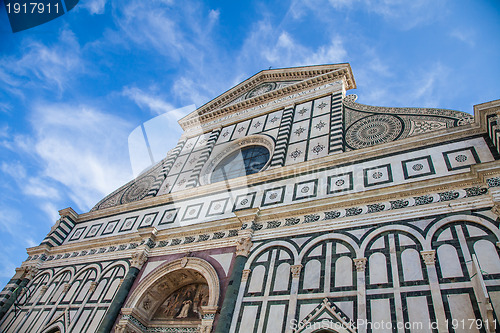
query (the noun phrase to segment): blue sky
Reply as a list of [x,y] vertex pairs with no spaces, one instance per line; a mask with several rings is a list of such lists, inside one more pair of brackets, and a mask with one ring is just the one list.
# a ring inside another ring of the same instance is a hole
[[[201,105],[262,69],[344,62],[351,64],[358,89],[348,92],[358,94],[360,103],[385,106],[412,106],[448,108],[472,113],[473,105],[500,98],[500,2],[491,0],[329,0],[263,1],[135,1],[81,0],[75,8],[61,17],[38,27],[14,34],[10,30],[4,6],[0,6],[0,287],[4,286],[27,256],[24,248],[38,245],[58,218],[58,210],[71,206],[79,213],[86,212],[103,197],[132,178],[126,138],[134,128],[153,117],[190,104]],[[169,146],[173,146],[182,131],[172,124]]]

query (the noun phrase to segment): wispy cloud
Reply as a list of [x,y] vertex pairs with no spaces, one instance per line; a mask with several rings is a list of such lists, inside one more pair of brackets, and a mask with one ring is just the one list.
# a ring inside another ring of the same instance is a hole
[[26,39],[24,43],[22,56],[5,56],[0,59],[0,85],[3,81],[5,88],[19,94],[27,87],[46,88],[51,90],[55,87],[60,91],[64,90],[74,78],[72,74],[82,72],[84,67],[84,62],[81,56],[80,46],[74,34],[68,30],[62,30],[57,41],[50,45],[44,44],[38,41]]
[[122,92],[124,96],[126,96],[133,100],[136,104],[142,108],[146,108],[150,110],[153,114],[157,115],[173,110],[175,107],[171,104],[165,101],[162,97],[148,93],[136,87],[125,87]]
[[99,15],[104,13],[105,12],[106,0],[85,0],[87,1],[82,1],[78,6],[77,8],[84,8],[89,11],[89,13],[93,15],[97,14]]
[[475,45],[475,35],[473,31],[469,30],[465,31],[466,30],[455,28],[450,34],[450,36],[472,47]]
[[38,158],[40,168],[38,177],[48,181],[33,180],[34,184],[38,185],[31,195],[38,195],[48,190],[48,194],[55,195],[56,190],[50,187],[42,188],[50,179],[53,186],[60,184],[67,195],[83,210],[87,210],[105,195],[121,185],[131,178],[126,146],[128,133],[131,125],[119,117],[107,114],[86,105],[45,104],[36,106],[32,118],[33,125],[35,132],[32,139],[32,145],[26,145],[21,148]]

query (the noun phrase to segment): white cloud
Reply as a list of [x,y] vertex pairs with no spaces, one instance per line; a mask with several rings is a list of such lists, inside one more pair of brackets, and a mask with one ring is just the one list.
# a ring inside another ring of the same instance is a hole
[[[106,194],[119,187],[131,178],[131,174],[126,146],[128,133],[131,126],[123,120],[113,115],[109,115],[85,105],[74,106],[59,104],[37,105],[31,120],[35,131],[32,146],[26,146],[22,148],[35,155],[40,162],[40,173],[39,177],[45,180],[38,185],[43,185],[52,181],[51,186],[55,188],[58,184],[63,185],[65,193],[83,210],[87,210],[91,207]],[[31,194],[36,195],[41,195],[40,187]],[[55,190],[49,190],[49,195],[55,195]]]
[[105,11],[106,0],[87,0],[79,3],[79,7],[87,9],[92,15],[97,14],[103,14]]
[[49,219],[49,224],[52,226],[60,217],[59,213],[58,212],[60,209],[60,207],[56,207],[56,205],[51,202],[42,202],[44,203],[40,204],[40,208],[46,213]]
[[130,98],[137,104],[142,108],[147,108],[153,112],[153,114],[158,115],[170,111],[174,109],[173,105],[167,102],[161,97],[146,93],[146,92],[138,88],[134,87],[125,87],[122,92],[122,94]]
[[264,64],[274,67],[286,67],[308,65],[336,63],[347,61],[347,53],[340,36],[335,36],[326,44],[320,45],[316,48],[306,46],[295,40],[291,34],[287,31],[276,32],[276,29],[268,21],[260,21],[254,28],[245,42],[242,50],[241,61],[252,61],[260,63],[262,68]]
[[0,167],[2,171],[17,180],[21,180],[25,178],[27,173],[25,168],[19,161],[13,162],[7,162],[3,161]]
[[454,29],[450,34],[451,37],[455,38],[464,43],[472,47],[475,45],[475,36],[474,32],[470,30],[466,31],[459,29]]
[[35,177],[27,179],[29,180],[25,183],[21,184],[22,191],[26,194],[32,196],[54,200],[60,199],[60,195],[58,190],[49,184],[49,182],[40,178],[33,178]]
[[52,45],[46,45],[34,40],[26,39],[24,42],[22,56],[18,57],[7,56],[0,58],[0,82],[4,83],[7,89],[14,93],[20,94],[28,86],[32,86],[38,88],[43,87],[51,89],[55,86],[61,91],[73,80],[72,73],[83,71],[84,66],[79,44],[74,34],[68,30],[62,30],[56,43]]

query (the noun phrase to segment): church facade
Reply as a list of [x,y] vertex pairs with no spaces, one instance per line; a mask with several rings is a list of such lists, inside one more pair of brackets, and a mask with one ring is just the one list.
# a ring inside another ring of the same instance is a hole
[[499,228],[500,198],[500,100],[474,106],[474,115],[445,109],[380,107],[356,103],[357,96],[346,92],[356,87],[349,63],[261,71],[178,121],[185,132],[163,160],[99,202],[90,212],[79,214],[70,208],[60,210],[60,218],[40,245],[28,249],[28,257],[0,294],[0,332],[80,332],[216,332],[221,333],[286,332],[494,332],[500,315],[500,232]]

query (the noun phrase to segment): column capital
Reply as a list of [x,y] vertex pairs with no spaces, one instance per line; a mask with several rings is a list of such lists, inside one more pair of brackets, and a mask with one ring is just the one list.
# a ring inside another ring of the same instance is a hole
[[303,268],[303,265],[299,264],[297,265],[292,265],[291,268],[292,278],[294,278],[295,279],[300,277],[300,273],[302,268]]
[[148,258],[148,254],[146,251],[142,250],[143,251],[138,251],[132,254],[130,263],[131,267],[134,267],[140,270]]
[[96,289],[98,285],[99,284],[95,281],[91,282],[91,283],[89,287],[89,292],[93,293]]
[[241,280],[243,281],[247,281],[250,273],[251,273],[251,270],[250,269],[246,269],[242,271],[242,276]]
[[365,257],[361,258],[357,258],[353,259],[356,269],[359,272],[364,272],[366,269],[367,258],[363,258]]
[[250,237],[245,237],[247,238],[240,238],[236,246],[236,254],[237,256],[241,256],[248,257],[249,254],[252,246],[253,244]]
[[38,267],[34,266],[27,266],[25,270],[25,278],[29,280],[32,280],[36,275],[39,271]]
[[427,250],[423,251],[420,251],[421,255],[423,260],[427,267],[428,266],[435,265],[435,250]]

